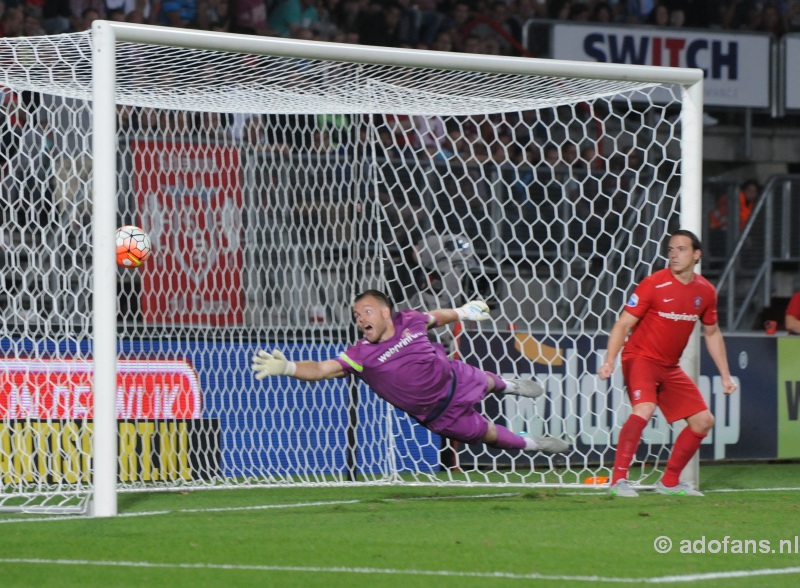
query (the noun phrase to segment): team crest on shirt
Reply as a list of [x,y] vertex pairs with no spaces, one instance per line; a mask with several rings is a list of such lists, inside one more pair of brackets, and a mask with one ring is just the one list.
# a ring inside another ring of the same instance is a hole
[[638,401],[641,397],[641,390],[638,389],[633,391],[632,396],[633,400]]
[[696,310],[700,308],[702,304],[702,297],[698,296],[694,297],[694,306]]
[[627,306],[634,307],[638,305],[639,300],[638,295],[634,293],[630,297],[627,303]]

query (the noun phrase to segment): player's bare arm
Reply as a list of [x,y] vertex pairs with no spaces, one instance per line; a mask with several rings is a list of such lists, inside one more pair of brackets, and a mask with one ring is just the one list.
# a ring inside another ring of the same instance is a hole
[[482,321],[490,318],[488,305],[484,302],[480,300],[473,300],[456,309],[439,309],[426,312],[437,319],[437,326],[444,326],[460,320]]
[[296,371],[292,377],[306,381],[317,381],[331,379],[341,378],[345,376],[344,370],[340,363],[334,360],[326,360],[321,362],[311,361],[304,361],[296,362]]
[[785,326],[788,332],[791,333],[800,334],[800,319],[797,318],[787,313],[785,316]]
[[607,379],[612,375],[617,356],[622,348],[629,333],[640,319],[624,309],[613,327],[609,336],[606,355],[604,363],[598,368],[598,375],[603,379]]
[[280,350],[274,350],[270,353],[261,349],[252,359],[252,366],[256,379],[260,380],[270,376],[287,376],[306,381],[317,381],[344,377],[345,373],[340,363],[334,360],[325,360],[320,362],[312,361],[303,361],[295,362],[288,360]]
[[716,323],[712,325],[704,325],[704,336],[707,349],[719,372],[721,379],[724,393],[729,394],[735,391],[737,387],[730,374],[727,358],[726,348],[723,336],[718,324]]

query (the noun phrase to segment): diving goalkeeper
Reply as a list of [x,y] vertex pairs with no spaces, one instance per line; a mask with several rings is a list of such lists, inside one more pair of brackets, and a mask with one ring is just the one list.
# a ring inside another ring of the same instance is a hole
[[377,290],[368,290],[356,296],[353,306],[354,317],[364,337],[335,358],[322,361],[289,361],[279,349],[269,353],[263,350],[253,357],[252,367],[258,380],[271,376],[287,376],[306,381],[317,381],[354,375],[370,386],[377,395],[410,415],[429,430],[444,437],[470,444],[481,442],[498,449],[517,449],[529,452],[557,453],[566,452],[570,447],[564,440],[550,437],[523,437],[492,421],[477,411],[476,406],[488,392],[536,398],[545,392],[538,383],[528,379],[507,380],[459,361],[449,359],[441,345],[431,342],[427,335],[427,329],[463,320],[481,321],[489,318],[487,305],[481,301],[472,301],[457,309],[438,309],[426,313],[410,310],[393,313],[393,304],[387,295]]

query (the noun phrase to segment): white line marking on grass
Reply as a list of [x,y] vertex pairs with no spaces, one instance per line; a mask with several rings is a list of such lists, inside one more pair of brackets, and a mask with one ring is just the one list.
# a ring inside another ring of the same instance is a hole
[[[522,492],[481,494],[467,495],[450,495],[430,497],[419,497],[360,499],[307,502],[249,506],[166,510],[119,513],[118,517],[131,517],[152,516],[185,513],[253,511],[258,510],[282,509],[366,503],[379,501],[392,502],[439,500],[503,498],[522,496]],[[89,515],[54,515],[37,517],[0,518],[0,524],[13,523],[46,522],[94,518]],[[800,491],[800,487],[780,488],[726,489],[704,490],[705,493],[769,492],[774,491]],[[560,491],[557,495],[572,496],[595,496],[602,495],[607,488],[600,487],[594,490],[578,491]],[[529,491],[539,489],[532,486]]]
[[627,583],[653,583],[657,584],[682,583],[745,577],[800,574],[800,567],[753,570],[746,570],[708,573],[634,578],[630,577],[611,577],[597,576],[530,574],[495,571],[496,572],[471,572],[465,571],[346,567],[284,566],[198,563],[167,563],[124,561],[100,561],[55,559],[1,558],[0,563],[12,564],[146,568],[183,569],[234,571],[289,572],[382,575],[458,577],[521,580],[538,580],[582,582]]
[[780,491],[800,491],[800,487],[785,487],[783,488],[764,488],[742,489],[715,489],[705,490],[702,492],[711,493],[725,493],[748,492],[757,492]]
[[465,499],[478,498],[482,499],[487,498],[500,498],[517,497],[523,494],[519,492],[511,492],[507,493],[478,494],[472,495],[458,495],[440,496],[418,497],[394,498],[389,498],[377,499],[382,501],[391,502],[422,501],[448,500],[459,499]]
[[[504,498],[517,496],[521,493],[501,493],[495,494],[459,495],[429,497],[388,498],[380,499],[357,499],[275,504],[246,506],[240,507],[224,507],[168,510],[134,512],[117,514],[119,518],[132,518],[136,517],[186,513],[227,512],[298,508],[321,506],[329,506],[365,503],[378,501],[397,502],[431,500],[443,500],[473,498],[492,498],[499,497]],[[54,515],[49,517],[45,516],[36,518],[21,518],[0,519],[0,524],[7,523],[18,523],[72,520],[93,518],[89,515]]]
[[[125,513],[121,513],[116,516],[120,518],[130,518],[144,516],[150,516],[183,513],[225,512],[247,511],[322,506],[345,504],[353,504],[362,502],[362,500],[351,500],[323,501],[316,502],[277,504],[269,505],[258,505],[243,507],[226,507],[148,511]],[[38,522],[60,520],[71,520],[93,518],[89,515],[63,515],[50,517],[28,518],[0,519],[0,523]]]
[[[701,488],[701,491],[706,494],[717,493],[763,492],[770,492],[781,491],[785,492],[800,491],[800,487],[785,487],[783,488],[751,488],[729,489],[713,489],[705,490]],[[592,490],[568,491],[557,493],[561,495],[576,496],[594,496],[601,495],[607,492],[609,488],[608,484],[603,486],[599,486]],[[645,486],[643,487],[636,487],[637,490],[654,490],[656,486]]]

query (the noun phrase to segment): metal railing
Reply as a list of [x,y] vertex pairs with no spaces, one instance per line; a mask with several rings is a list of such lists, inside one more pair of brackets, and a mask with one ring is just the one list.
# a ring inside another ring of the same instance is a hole
[[[726,260],[717,280],[711,279],[716,282],[719,296],[720,312],[720,324],[728,331],[750,330],[757,327],[762,314],[773,306],[775,302],[791,296],[792,291],[800,288],[800,231],[796,230],[800,218],[800,175],[774,175],[767,181],[746,223],[732,245],[732,250],[726,252]],[[728,225],[738,217],[738,193],[731,200],[734,205],[729,210]]]

